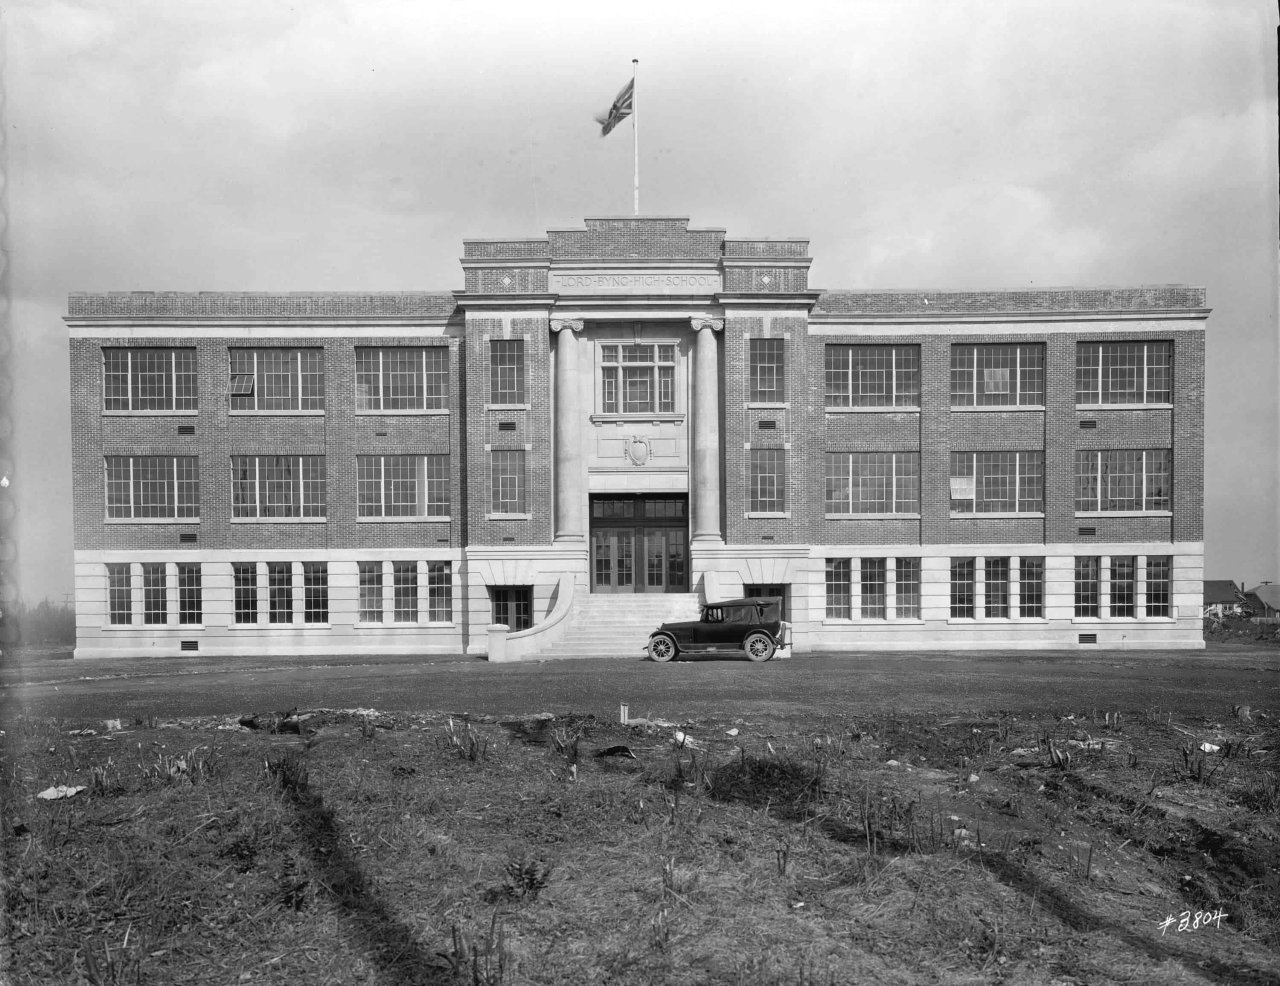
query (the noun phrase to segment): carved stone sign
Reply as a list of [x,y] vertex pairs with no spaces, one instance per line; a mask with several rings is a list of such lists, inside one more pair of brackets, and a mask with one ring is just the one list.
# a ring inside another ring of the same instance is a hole
[[629,460],[636,466],[643,466],[649,458],[651,450],[651,444],[647,437],[641,436],[633,436],[625,448],[625,453]]
[[549,286],[551,293],[572,294],[707,295],[724,290],[720,272],[705,271],[653,270],[616,271],[566,272],[551,271]]

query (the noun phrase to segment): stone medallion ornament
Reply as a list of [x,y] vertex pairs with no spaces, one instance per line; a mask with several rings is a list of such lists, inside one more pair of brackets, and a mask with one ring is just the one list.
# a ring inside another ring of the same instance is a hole
[[626,447],[626,455],[634,466],[645,466],[651,451],[650,441],[644,436],[632,436]]

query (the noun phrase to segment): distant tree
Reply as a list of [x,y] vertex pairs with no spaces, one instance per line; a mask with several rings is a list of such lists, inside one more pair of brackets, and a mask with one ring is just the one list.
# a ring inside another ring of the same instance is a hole
[[0,641],[11,646],[18,643],[27,644],[60,644],[73,645],[75,641],[75,612],[72,606],[65,604],[55,604],[45,597],[33,607],[21,600],[0,614]]

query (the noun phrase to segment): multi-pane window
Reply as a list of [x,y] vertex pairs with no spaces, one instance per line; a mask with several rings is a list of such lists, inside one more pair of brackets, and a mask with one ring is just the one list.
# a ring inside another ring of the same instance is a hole
[[114,625],[128,625],[132,623],[132,613],[131,568],[128,563],[108,563],[106,567],[107,573],[108,602],[109,624]]
[[785,339],[749,339],[748,357],[749,361],[749,401],[763,403],[779,403],[786,402]]
[[532,586],[491,586],[490,590],[494,624],[505,624],[512,632],[527,629],[532,626]]
[[417,455],[357,456],[357,493],[359,517],[448,517],[450,508],[449,456],[445,454]]
[[1010,559],[1006,557],[988,557],[983,560],[985,589],[984,598],[984,613],[987,618],[1008,618],[1010,614]]
[[1109,612],[1112,617],[1135,617],[1137,610],[1137,556],[1110,556],[1110,581]]
[[1044,401],[1044,346],[1039,344],[1025,345],[953,345],[951,352],[951,404],[956,407],[1042,405]]
[[104,409],[108,411],[193,411],[197,409],[198,383],[196,352],[194,348],[167,349],[159,348],[107,348],[102,350],[104,381]]
[[920,382],[920,351],[918,346],[880,346],[828,344],[825,353],[825,378],[826,406],[831,407],[915,407],[919,405]]
[[392,564],[393,606],[393,619],[397,622],[416,622],[418,618],[418,565],[416,561],[397,561]]
[[381,561],[363,561],[358,563],[358,575],[359,585],[358,590],[359,622],[378,623],[383,622],[383,566]]
[[303,584],[304,623],[327,623],[329,618],[329,591],[327,562],[304,562],[302,566]]
[[491,454],[492,484],[491,512],[502,514],[523,514],[527,510],[526,499],[525,451],[521,450],[493,450]]
[[524,339],[496,339],[490,341],[490,382],[491,386],[490,403],[496,405],[521,405],[527,402],[526,395]]
[[887,567],[885,558],[862,558],[861,562],[860,601],[861,608],[860,613],[862,619],[886,619],[886,583]]
[[232,411],[323,411],[325,404],[324,351],[318,348],[296,349],[250,349],[234,348],[229,351],[230,369],[230,406]]
[[1026,557],[1019,559],[1018,567],[1019,585],[1019,615],[1024,618],[1044,618],[1044,558]]
[[258,621],[257,566],[254,562],[238,562],[233,564],[233,587],[234,619],[236,624],[252,624]]
[[950,607],[951,618],[971,619],[976,617],[976,559],[970,558],[951,558]]
[[1100,616],[1101,594],[1101,558],[1097,556],[1075,557],[1074,590],[1074,613],[1076,617],[1096,617]]
[[951,511],[962,513],[995,513],[1041,512],[1043,508],[1043,487],[1044,459],[1042,451],[1004,452],[951,452]]
[[1137,404],[1168,403],[1172,402],[1173,346],[1168,342],[1126,342],[1122,343],[1080,343],[1077,347],[1076,387],[1078,404]]
[[202,578],[201,565],[197,563],[177,563],[176,567],[178,600],[178,622],[183,625],[200,624],[202,620]]
[[287,623],[293,622],[293,583],[291,562],[267,562],[268,593],[268,623]]
[[748,451],[747,472],[747,483],[748,511],[754,513],[781,513],[786,511],[786,451],[782,449],[752,449]]
[[921,563],[918,557],[895,559],[895,585],[896,593],[895,614],[898,619],[920,619],[921,578]]
[[672,344],[604,344],[599,347],[601,371],[601,412],[608,413],[640,414],[647,413],[673,413],[676,409],[675,386],[676,347]]
[[199,464],[196,456],[106,456],[105,462],[107,518],[117,519],[182,519],[199,517]]
[[142,563],[143,613],[143,623],[164,625],[167,621],[167,600],[165,563]]
[[827,619],[850,619],[852,615],[852,565],[850,559],[830,559],[826,559],[826,607],[825,611]]
[[325,516],[327,494],[326,461],[324,456],[307,455],[303,456],[233,456],[231,460],[232,474],[232,516],[239,518],[292,518]]
[[434,622],[452,622],[452,571],[450,562],[427,562],[427,596],[428,620]]
[[1101,511],[1165,511],[1170,509],[1171,485],[1171,451],[1167,449],[1148,450],[1077,450],[1076,455],[1076,510],[1084,512]]
[[825,455],[826,474],[825,509],[827,514],[870,514],[919,513],[919,454],[914,452],[830,452]]
[[383,348],[357,347],[355,351],[356,365],[356,407],[360,410],[383,411],[421,411],[447,408],[449,391],[449,350],[443,346],[414,348]]
[[1151,617],[1170,617],[1172,613],[1171,599],[1172,595],[1172,556],[1148,556],[1146,567],[1146,616]]

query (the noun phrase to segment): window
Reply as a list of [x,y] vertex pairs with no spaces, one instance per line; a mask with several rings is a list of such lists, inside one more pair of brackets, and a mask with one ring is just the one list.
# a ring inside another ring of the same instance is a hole
[[784,449],[753,449],[748,451],[748,470],[747,479],[748,513],[782,513],[786,511],[786,453]]
[[230,406],[232,411],[323,411],[325,398],[324,351],[318,348],[298,349],[244,349],[234,348],[229,351],[230,367]]
[[1043,451],[1027,451],[1023,452],[951,452],[951,511],[958,513],[1038,513],[1043,511]]
[[749,401],[763,403],[781,403],[786,401],[785,352],[785,339],[749,339]]
[[984,616],[990,619],[1007,619],[1010,615],[1010,559],[1006,557],[988,557],[983,560],[985,585],[984,604]]
[[1110,560],[1110,603],[1109,612],[1111,617],[1134,617],[1136,613],[1137,581],[1137,556],[1112,556]]
[[304,623],[327,623],[329,618],[329,594],[327,562],[304,562],[302,566],[303,582]]
[[951,403],[953,407],[1039,405],[1044,404],[1044,345],[953,345],[951,352]]
[[1083,512],[1108,511],[1166,511],[1170,509],[1171,487],[1171,451],[1167,449],[1149,450],[1118,450],[1096,451],[1079,450],[1076,454],[1076,510]]
[[108,563],[106,566],[107,576],[109,625],[131,625],[132,619],[131,570],[129,563]]
[[327,485],[325,456],[232,456],[232,516],[238,518],[279,518],[324,517],[326,513]]
[[886,560],[882,558],[862,558],[861,565],[860,602],[861,606],[860,615],[862,619],[886,619]]
[[826,454],[826,514],[914,514],[919,512],[919,455],[915,452],[840,452]]
[[920,619],[921,569],[920,558],[896,558],[895,565],[896,598],[895,615],[898,619]]
[[1075,558],[1074,595],[1074,612],[1076,617],[1095,618],[1100,615],[1101,587],[1100,573],[1101,567],[1101,557],[1093,556]]
[[1172,556],[1147,556],[1147,583],[1146,617],[1169,617],[1173,615],[1171,603],[1172,589]]
[[397,561],[392,564],[394,613],[393,618],[396,622],[416,622],[418,618],[418,565],[416,561]]
[[428,620],[432,622],[451,622],[453,617],[452,612],[452,581],[451,562],[427,562],[427,592]]
[[108,411],[153,411],[170,412],[193,411],[197,409],[198,374],[195,348],[172,349],[148,348],[126,349],[107,348],[102,350],[104,379],[104,409]]
[[1019,615],[1024,618],[1044,618],[1044,558],[1020,558],[1019,563]]
[[196,456],[107,456],[105,460],[107,515],[108,519],[134,519],[157,520],[194,519],[199,517],[199,465]]
[[831,619],[852,619],[852,568],[850,559],[826,559],[826,618]]
[[369,623],[381,623],[383,619],[383,567],[381,562],[362,562],[358,562],[359,590],[359,621]]
[[233,572],[234,618],[236,624],[254,624],[258,621],[257,563],[249,563],[233,563]]
[[1076,387],[1078,404],[1135,404],[1172,403],[1173,346],[1168,342],[1129,342],[1125,343],[1080,343],[1077,347]]
[[491,392],[490,403],[496,405],[522,405],[526,403],[524,339],[490,340],[490,372]]
[[450,509],[449,455],[444,454],[425,455],[357,456],[358,517],[448,517]]
[[951,558],[950,617],[957,619],[972,619],[976,617],[975,558]]
[[523,514],[527,510],[526,499],[525,452],[521,450],[493,450],[491,454],[492,468],[492,512],[498,514]]
[[826,346],[825,363],[826,405],[830,407],[917,407],[919,402],[920,378],[919,346],[830,345]]
[[275,624],[287,624],[293,622],[293,599],[292,562],[267,562],[268,588],[268,622]]
[[178,599],[178,622],[183,625],[200,624],[202,620],[202,578],[201,565],[197,563],[176,563]]
[[490,590],[494,624],[505,624],[512,632],[527,629],[532,626],[532,586],[491,586]]
[[356,348],[356,406],[358,410],[377,411],[415,411],[447,409],[449,393],[449,350],[442,346],[419,348]]
[[652,413],[674,413],[676,409],[675,394],[675,374],[676,348],[674,344],[602,344],[599,349],[601,368],[601,413],[647,414]]
[[143,601],[143,623],[164,625],[167,621],[167,601],[165,563],[145,563],[141,565],[142,573]]

